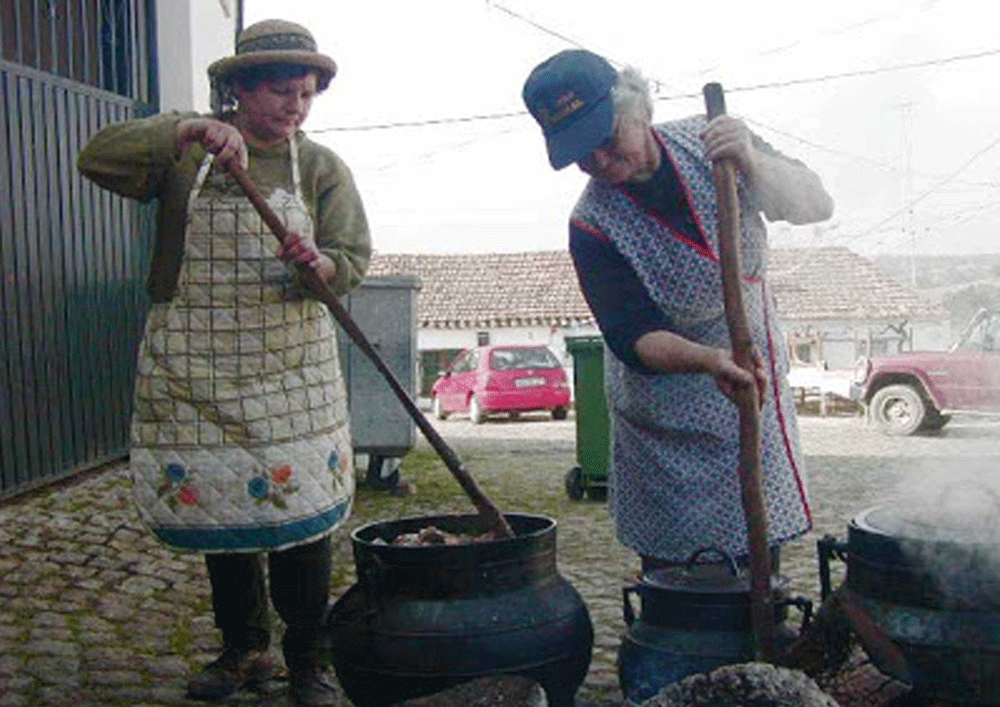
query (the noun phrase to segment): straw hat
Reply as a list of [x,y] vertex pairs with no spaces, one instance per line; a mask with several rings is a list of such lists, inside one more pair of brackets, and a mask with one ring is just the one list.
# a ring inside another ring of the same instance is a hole
[[224,82],[236,71],[244,68],[275,64],[300,65],[316,69],[320,74],[321,83],[325,77],[327,83],[336,74],[337,66],[331,58],[318,52],[316,43],[312,35],[304,26],[288,21],[273,18],[252,24],[241,31],[237,40],[235,55],[214,61],[208,68],[209,77],[214,82]]

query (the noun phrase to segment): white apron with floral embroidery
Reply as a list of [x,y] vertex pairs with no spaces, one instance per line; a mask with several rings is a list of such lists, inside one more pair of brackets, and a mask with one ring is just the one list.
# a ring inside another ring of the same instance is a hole
[[[349,515],[354,489],[352,454],[347,407],[333,321],[324,304],[295,296],[295,284],[288,267],[274,256],[278,242],[246,198],[204,188],[212,162],[209,156],[202,165],[190,200],[184,259],[174,300],[152,307],[139,353],[132,432],[131,467],[135,500],[143,521],[163,543],[176,548],[209,552],[253,552],[277,550],[313,541],[330,532]],[[293,141],[290,147],[293,180],[292,191],[276,189],[267,200],[290,229],[311,238],[312,220],[300,194],[297,148]],[[233,185],[227,175],[213,171],[212,179]]]
[[[674,374],[645,374],[632,370],[605,351],[605,385],[612,425],[608,503],[621,541],[640,554],[683,563],[699,548],[716,547],[735,557],[748,553],[747,528],[741,499],[737,464],[740,445],[738,408],[717,389],[710,375]],[[684,184],[685,194],[707,246],[688,241],[655,216],[644,211],[620,188],[591,179],[572,216],[577,225],[609,239],[635,270],[649,294],[669,319],[673,333],[709,346],[730,348],[718,251],[716,193],[700,136],[706,122],[701,117],[655,126],[656,135]],[[742,295],[754,342],[764,359],[771,382],[761,413],[761,463],[770,542],[780,543],[806,532],[811,525],[794,404],[786,379],[788,368],[787,354],[765,279],[766,231],[753,197],[740,177]]]

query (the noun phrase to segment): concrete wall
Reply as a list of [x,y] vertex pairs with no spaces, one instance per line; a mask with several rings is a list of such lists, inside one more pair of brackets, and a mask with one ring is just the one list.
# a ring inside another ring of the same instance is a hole
[[934,323],[930,322],[914,322],[913,327],[913,342],[915,350],[946,350],[953,344],[953,338],[949,322]]
[[[823,340],[823,357],[829,370],[851,370],[856,362],[860,343],[866,342],[870,331],[875,335],[884,330],[886,324],[877,322],[860,322],[848,320],[818,320],[812,321],[796,320],[783,323],[786,334],[821,333]],[[567,369],[571,372],[573,361],[565,346],[565,337],[599,335],[599,330],[594,326],[578,326],[566,328],[530,327],[489,328],[491,344],[544,344],[550,347]],[[477,345],[477,332],[485,329],[445,329],[427,328],[418,330],[417,341],[418,351],[427,351],[468,348]],[[946,350],[953,340],[948,322],[919,321],[906,324],[908,329],[913,329],[913,349],[932,350]]]
[[[886,322],[861,322],[850,320],[795,320],[792,322],[784,321],[784,329],[787,335],[796,335],[806,338],[809,334],[822,336],[822,357],[826,364],[828,370],[845,370],[853,368],[859,354],[859,348],[868,338],[870,331],[873,338],[886,331]],[[913,350],[945,350],[951,345],[951,337],[948,322],[919,321],[907,323],[907,329],[912,331]],[[890,353],[896,353],[894,348]]]
[[207,77],[207,67],[213,60],[233,54],[235,43],[235,32],[237,16],[236,0],[157,0],[157,48],[159,63],[161,113],[175,110],[209,112],[209,85]]

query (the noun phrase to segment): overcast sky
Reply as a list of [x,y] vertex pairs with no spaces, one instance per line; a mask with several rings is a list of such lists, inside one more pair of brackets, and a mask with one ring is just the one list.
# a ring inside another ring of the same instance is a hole
[[316,103],[305,127],[310,136],[338,152],[352,168],[368,212],[376,250],[387,253],[507,252],[566,248],[568,214],[585,180],[575,166],[556,173],[547,163],[540,131],[525,110],[519,92],[532,67],[557,51],[579,45],[602,54],[618,65],[632,64],[657,83],[655,121],[704,112],[700,88],[710,80],[725,87],[728,110],[779,149],[808,163],[821,177],[837,203],[834,218],[816,227],[769,226],[774,245],[845,245],[860,253],[1000,253],[1000,46],[993,3],[982,0],[847,0],[823,4],[789,0],[759,0],[753,3],[544,0],[369,0],[347,3],[306,0],[245,0],[245,24],[273,16],[304,23],[339,66],[338,76]]

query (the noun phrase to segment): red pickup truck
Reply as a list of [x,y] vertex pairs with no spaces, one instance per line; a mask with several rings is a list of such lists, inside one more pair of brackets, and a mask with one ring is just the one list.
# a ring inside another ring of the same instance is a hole
[[850,396],[865,407],[870,422],[889,435],[901,435],[940,430],[951,418],[952,412],[1000,413],[1000,310],[981,309],[972,319],[956,343],[948,351],[921,351],[858,359]]

